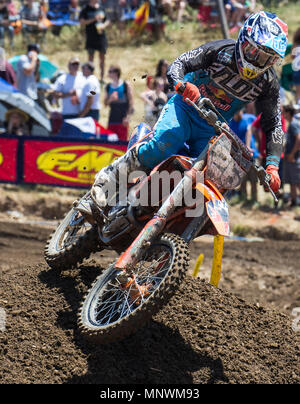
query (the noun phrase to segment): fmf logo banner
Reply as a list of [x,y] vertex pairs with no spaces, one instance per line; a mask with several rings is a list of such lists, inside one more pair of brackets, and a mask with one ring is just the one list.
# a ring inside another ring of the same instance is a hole
[[114,144],[110,145],[98,143],[83,143],[46,141],[30,140],[24,140],[24,161],[23,182],[55,185],[76,186],[84,187],[92,184],[96,173],[102,168],[108,165],[115,159],[124,154],[126,150],[126,145],[122,145]]
[[4,182],[15,182],[17,178],[17,156],[18,140],[14,139],[0,138],[0,180]]

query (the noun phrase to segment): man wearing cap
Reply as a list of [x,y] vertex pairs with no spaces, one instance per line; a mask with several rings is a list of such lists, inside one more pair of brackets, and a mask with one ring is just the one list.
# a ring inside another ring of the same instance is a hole
[[38,44],[30,44],[27,48],[27,55],[21,55],[18,61],[16,71],[17,69],[17,86],[20,92],[21,92],[36,101],[38,99],[37,88],[37,82],[39,79],[39,62],[38,55],[40,51],[40,48]]
[[80,113],[80,104],[79,99],[80,99],[82,90],[85,84],[86,79],[79,70],[80,65],[80,61],[78,57],[73,57],[69,60],[68,67],[69,72],[58,77],[54,85],[54,96],[57,98],[62,98],[62,110],[63,120],[68,119],[77,118]]
[[100,86],[99,81],[93,73],[95,68],[93,62],[88,62],[82,65],[82,70],[83,74],[86,79],[86,82],[83,88],[82,93],[80,100],[80,117],[91,117],[98,121],[100,117]]

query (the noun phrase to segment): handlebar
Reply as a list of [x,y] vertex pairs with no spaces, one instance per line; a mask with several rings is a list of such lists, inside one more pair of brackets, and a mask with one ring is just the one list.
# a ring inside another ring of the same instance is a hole
[[[227,121],[217,109],[209,98],[200,97],[196,102],[191,101],[190,99],[186,98],[186,102],[192,106],[197,111],[199,115],[202,119],[206,120],[209,125],[213,126],[217,134],[219,135],[223,132],[227,132],[226,133],[234,143],[239,150],[242,149],[240,145],[232,134]],[[252,168],[255,172],[259,180],[261,185],[270,192],[276,204],[278,203],[278,199],[273,191],[270,186],[271,175],[267,173],[263,166],[257,166],[257,165],[253,163]],[[185,88],[184,83],[177,89],[177,93],[182,95]],[[223,123],[217,119],[218,117],[222,119]]]

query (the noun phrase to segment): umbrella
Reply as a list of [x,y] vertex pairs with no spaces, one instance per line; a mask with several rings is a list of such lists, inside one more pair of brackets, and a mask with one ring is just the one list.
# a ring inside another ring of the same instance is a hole
[[26,113],[34,120],[40,125],[44,127],[47,131],[51,132],[51,124],[49,120],[45,111],[30,98],[18,91],[14,92],[8,91],[0,91],[0,101],[6,105],[10,107],[18,108]]
[[[40,68],[39,68],[41,79],[46,79],[44,78],[51,79],[54,74],[57,71],[58,67],[49,61],[49,60],[45,55],[39,54],[38,57],[40,61]],[[16,72],[18,60],[21,56],[22,55],[18,55],[11,58],[9,61],[13,67]]]

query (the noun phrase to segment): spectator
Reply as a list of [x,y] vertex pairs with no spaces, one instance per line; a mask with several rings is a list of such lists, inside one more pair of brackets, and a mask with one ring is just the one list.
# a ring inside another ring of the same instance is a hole
[[86,82],[82,90],[82,94],[80,100],[80,117],[92,117],[98,122],[100,117],[100,88],[99,81],[93,73],[95,68],[93,62],[88,62],[82,65],[82,70],[83,74],[86,79]]
[[133,96],[131,87],[128,82],[121,80],[121,70],[119,66],[115,66],[111,65],[108,72],[111,81],[106,87],[106,92],[104,100],[104,104],[110,107],[109,119],[108,124],[108,129],[113,131],[119,136],[119,140],[126,141],[128,140],[129,117],[134,112],[133,105]]
[[177,22],[182,22],[183,17],[185,9],[187,5],[187,0],[173,0],[173,5],[177,13],[177,17],[176,18]]
[[9,83],[16,87],[17,87],[17,80],[15,72],[11,64],[6,60],[4,62],[4,69],[0,68],[0,77]]
[[229,21],[230,33],[234,33],[238,31],[241,27],[243,24],[247,10],[247,6],[245,4],[245,0],[229,0],[231,1],[227,1],[225,6],[228,11],[229,8],[230,12],[230,17]]
[[13,108],[6,112],[5,119],[6,134],[13,135],[23,136],[24,135],[30,135],[29,127],[28,125],[29,117],[25,112],[20,110],[16,108]]
[[297,206],[297,197],[300,190],[300,125],[294,117],[295,113],[294,106],[288,105],[283,107],[283,112],[284,116],[288,123],[287,140],[285,149],[284,168],[284,183],[290,184],[291,194],[291,207]]
[[298,28],[298,29],[295,33],[293,38],[292,53],[293,60],[292,65],[292,81],[295,88],[296,101],[300,106],[300,28]]
[[[233,118],[230,122],[230,127],[233,131],[245,144],[248,143],[247,146],[251,148],[254,154],[253,157],[256,158],[258,157],[258,153],[256,149],[255,143],[250,144],[251,134],[251,124],[255,119],[255,115],[249,114],[245,114],[243,109],[234,114]],[[257,197],[257,179],[255,173],[249,173],[245,178],[240,188],[240,196],[241,200],[246,201],[247,199],[247,182],[249,181],[251,185],[251,203],[254,204],[258,202]]]
[[81,95],[82,88],[83,88],[86,80],[83,76],[81,72],[79,72],[80,61],[78,57],[73,57],[69,60],[68,67],[69,72],[59,76],[54,85],[54,97],[62,99],[62,111],[63,119],[69,119],[78,117],[80,113],[80,104],[79,100]]
[[169,65],[168,61],[165,59],[160,59],[158,63],[156,68],[156,72],[155,76],[156,78],[160,78],[162,79],[164,84],[164,88],[163,91],[167,94],[169,93],[170,89],[169,82],[166,75]]
[[14,30],[12,26],[10,25],[9,16],[9,10],[5,0],[0,0],[0,47],[4,47],[4,42],[5,32],[7,32],[9,37],[10,43],[10,47],[13,47],[14,34]]
[[[261,116],[260,114],[252,124],[252,126],[253,134],[258,144],[259,157],[260,157],[262,166],[265,166],[266,156],[266,137],[265,133],[261,130],[260,119],[261,121]],[[281,116],[282,131],[286,133],[287,130],[286,125],[286,121],[282,113]]]
[[35,36],[40,33],[45,34],[46,32],[46,27],[43,25],[42,20],[44,16],[42,9],[39,2],[36,2],[32,0],[27,0],[26,4],[23,5],[20,10],[20,15],[22,22],[22,31],[27,42],[31,34]]
[[110,22],[106,17],[104,8],[100,5],[98,0],[89,0],[89,2],[82,10],[80,14],[79,18],[81,25],[85,27],[86,39],[86,49],[88,53],[90,63],[94,61],[94,55],[97,50],[99,52],[100,72],[100,78],[102,84],[104,81],[105,55],[108,47],[106,34],[105,29],[109,26]]
[[70,0],[69,9],[69,16],[70,20],[75,21],[79,21],[79,17],[81,9],[80,8],[78,0]]
[[145,119],[148,124],[152,127],[154,126],[158,118],[163,107],[168,100],[168,98],[164,91],[164,83],[162,78],[155,78],[153,82],[153,90],[147,90],[140,95],[145,104]]
[[37,83],[39,80],[39,61],[38,56],[40,49],[38,44],[30,44],[27,48],[27,55],[22,55],[19,59],[17,65],[17,84],[19,91],[26,95],[34,100],[38,100],[37,87]]

